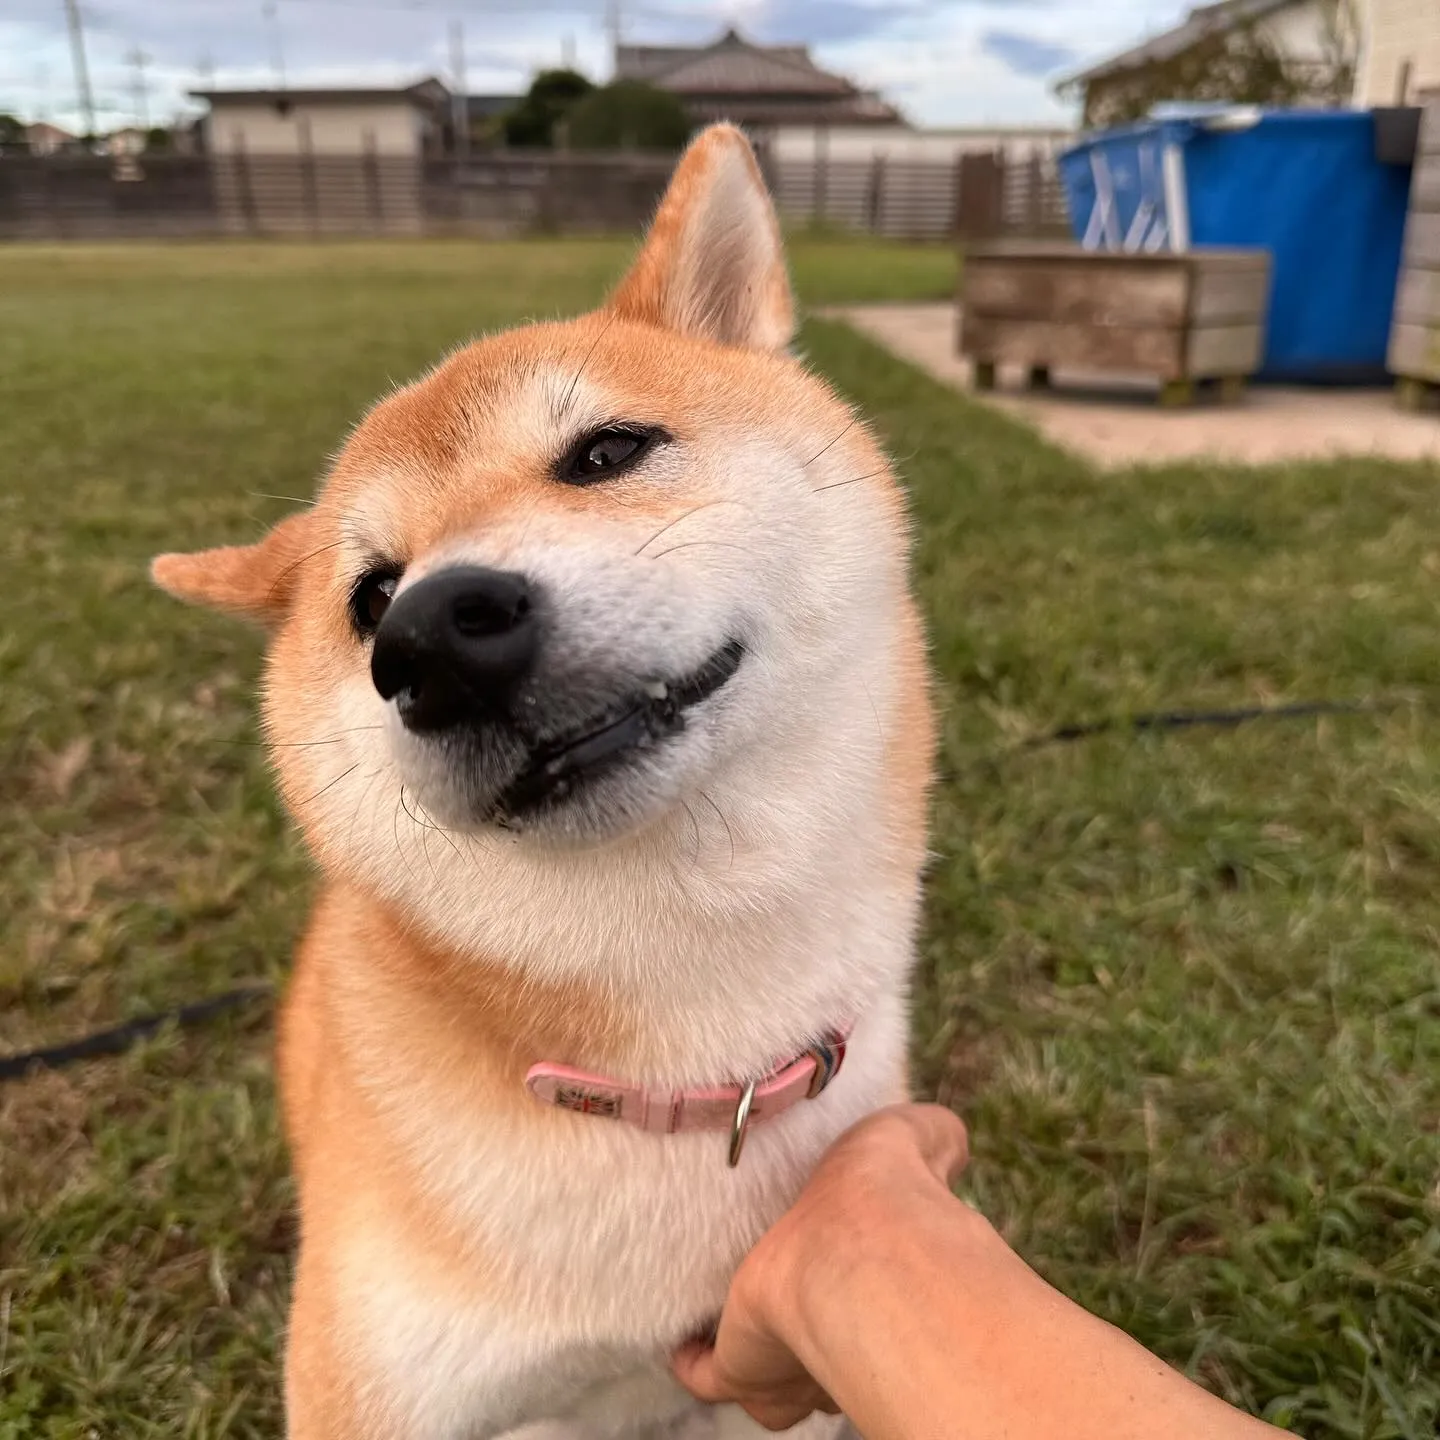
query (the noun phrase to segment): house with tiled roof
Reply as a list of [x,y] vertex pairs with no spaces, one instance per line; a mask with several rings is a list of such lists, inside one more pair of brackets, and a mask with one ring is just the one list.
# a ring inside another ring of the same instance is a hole
[[31,154],[41,156],[53,155],[74,147],[78,144],[77,136],[48,122],[40,121],[25,126],[23,132],[25,142]]
[[[1294,105],[1339,105],[1350,100],[1359,34],[1353,0],[1210,0],[1192,7],[1181,22],[1055,82],[1060,97],[1080,100],[1085,125],[1098,127],[1140,118],[1156,100],[1252,101],[1258,99]],[[1432,14],[1440,14],[1440,0],[1399,0],[1428,8]],[[1272,94],[1260,96],[1236,91],[1261,82]]]
[[785,127],[896,125],[903,123],[898,112],[880,97],[816,65],[803,45],[768,46],[755,44],[732,29],[705,47],[618,45],[615,55],[615,78],[644,81],[677,95],[694,125],[727,119],[763,134]]

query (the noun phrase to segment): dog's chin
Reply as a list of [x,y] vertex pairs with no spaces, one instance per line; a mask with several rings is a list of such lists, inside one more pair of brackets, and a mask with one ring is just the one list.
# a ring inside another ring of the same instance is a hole
[[640,684],[595,707],[582,721],[571,721],[532,740],[483,733],[446,743],[415,787],[427,811],[444,826],[472,833],[495,830],[560,844],[589,843],[622,837],[652,824],[678,805],[714,753],[711,713],[716,698],[738,672],[746,651],[738,641],[727,642],[693,672],[669,681]]
[[602,772],[584,775],[517,812],[492,812],[486,826],[542,844],[559,846],[592,845],[621,839],[641,832],[678,809],[682,799],[706,773],[698,763],[694,745],[682,734],[665,738],[606,767]]

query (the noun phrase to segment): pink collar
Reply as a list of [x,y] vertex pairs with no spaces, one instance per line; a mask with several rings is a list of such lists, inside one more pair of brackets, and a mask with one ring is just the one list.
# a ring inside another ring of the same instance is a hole
[[526,1088],[539,1100],[577,1113],[615,1119],[656,1135],[699,1130],[730,1131],[729,1166],[737,1165],[749,1126],[776,1118],[804,1099],[814,1099],[834,1080],[843,1063],[850,1030],[831,1031],[823,1041],[763,1079],[746,1084],[670,1091],[633,1086],[560,1065],[541,1063],[530,1068],[525,1079]]

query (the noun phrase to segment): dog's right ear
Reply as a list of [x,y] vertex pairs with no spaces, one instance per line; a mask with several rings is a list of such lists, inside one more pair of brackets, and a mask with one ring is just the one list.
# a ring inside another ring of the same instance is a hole
[[795,318],[778,221],[754,152],[741,130],[721,123],[703,130],[681,157],[640,254],[610,301],[611,313],[626,319],[729,345],[766,350],[783,350],[793,338]]
[[191,553],[166,553],[155,557],[150,566],[151,579],[161,588],[187,603],[207,606],[257,622],[271,629],[288,613],[302,562],[315,550],[312,512],[304,511],[281,520],[266,536],[253,545],[223,547]]

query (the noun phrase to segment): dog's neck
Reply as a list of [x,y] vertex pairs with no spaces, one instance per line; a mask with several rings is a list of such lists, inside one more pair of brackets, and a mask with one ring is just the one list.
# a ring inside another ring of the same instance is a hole
[[[378,896],[408,941],[438,958],[426,964],[453,989],[452,1002],[469,1007],[465,986],[479,986],[473,1001],[488,1011],[503,1009],[499,996],[513,992],[530,998],[520,1008],[598,1016],[602,1009],[645,1020],[646,1035],[633,1035],[613,1014],[579,1033],[534,1039],[532,1059],[602,1068],[645,1083],[709,1084],[717,1059],[776,1060],[792,1045],[802,1048],[815,1024],[833,1025],[845,996],[874,982],[877,960],[870,916],[879,899],[897,890],[913,894],[915,859],[898,843],[885,792],[885,758],[869,706],[858,732],[783,755],[773,750],[740,774],[718,777],[642,833],[606,845],[575,850],[531,841],[525,835],[485,837],[455,848],[415,831],[416,848],[356,884]],[[640,1071],[616,1070],[617,1060],[630,1060]]]
[[574,1066],[646,1086],[692,1087],[764,1070],[801,1052],[817,1033],[854,1019],[882,991],[902,989],[911,954],[924,816],[904,767],[929,764],[927,726],[908,727],[909,748],[884,740],[893,731],[888,677],[881,672],[867,681],[876,706],[838,705],[827,735],[778,736],[641,834],[599,847],[572,850],[501,835],[453,848],[439,841],[365,877],[353,904],[375,917],[358,937],[356,974],[339,977],[345,988],[384,984],[386,1007],[425,1008],[457,1043],[500,1064],[517,1090],[529,1066],[542,1061]]
[[[515,901],[492,927],[498,935],[534,936],[558,949],[457,947],[436,936],[404,908],[345,887],[341,903],[348,953],[332,965],[332,983],[353,1026],[369,1032],[377,1017],[419,1017],[430,1041],[500,1073],[518,1095],[527,1069],[538,1061],[577,1066],[638,1084],[682,1087],[719,1083],[735,1073],[761,1072],[802,1052],[817,1033],[851,1021],[873,993],[905,970],[914,882],[896,884],[883,865],[857,866],[852,854],[835,853],[833,875],[775,854],[762,861],[772,883],[762,889],[751,876],[720,885],[729,862],[728,849],[715,861],[716,875],[687,877],[688,851],[678,850],[678,864],[645,858],[648,846],[615,867],[574,865],[570,896],[552,876],[543,893],[511,875],[502,890]],[[737,866],[758,866],[740,821],[736,829]],[[394,1042],[373,1030],[358,1041],[372,1050]],[[673,845],[689,836],[682,826],[660,843]]]

